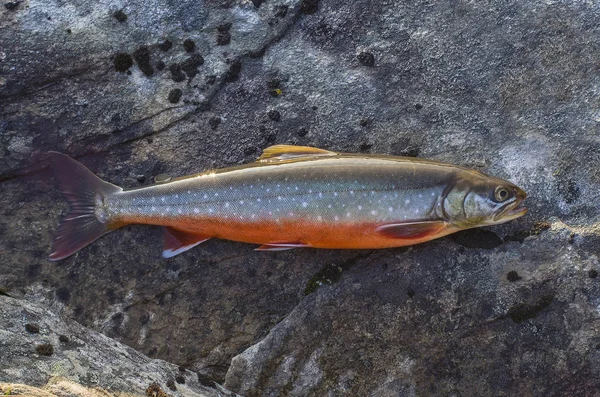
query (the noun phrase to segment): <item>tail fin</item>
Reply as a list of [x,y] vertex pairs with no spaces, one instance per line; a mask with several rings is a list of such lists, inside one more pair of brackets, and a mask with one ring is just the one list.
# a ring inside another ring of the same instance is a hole
[[55,152],[49,152],[50,159],[55,177],[70,206],[70,210],[62,220],[54,236],[52,252],[48,258],[52,261],[57,261],[66,258],[89,244],[112,229],[108,223],[108,219],[102,219],[102,210],[97,207],[98,203],[102,203],[105,196],[114,193],[122,191],[120,187],[103,181],[79,162],[63,154]]

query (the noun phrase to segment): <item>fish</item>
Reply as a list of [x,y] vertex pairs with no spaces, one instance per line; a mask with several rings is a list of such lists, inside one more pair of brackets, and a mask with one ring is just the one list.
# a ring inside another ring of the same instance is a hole
[[69,257],[105,234],[130,223],[164,226],[163,258],[171,258],[213,238],[257,244],[260,251],[279,251],[297,248],[350,249],[380,249],[405,246],[426,242],[461,230],[504,223],[525,215],[528,209],[521,205],[527,194],[513,183],[464,167],[432,160],[385,155],[351,154],[304,146],[277,145],[266,148],[256,162],[172,179],[164,178],[165,182],[127,190],[100,179],[82,164],[64,154],[50,151],[49,156],[56,180],[71,208],[60,223],[54,237],[50,260],[57,261]]

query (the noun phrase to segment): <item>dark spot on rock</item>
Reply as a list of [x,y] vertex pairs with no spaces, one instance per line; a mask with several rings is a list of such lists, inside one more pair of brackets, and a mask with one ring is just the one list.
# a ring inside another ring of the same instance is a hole
[[190,79],[194,77],[198,72],[198,67],[204,64],[204,58],[198,53],[194,53],[186,60],[181,63],[181,68],[187,75]]
[[61,287],[56,290],[56,294],[57,298],[63,302],[68,302],[70,298],[70,291],[65,287]]
[[365,142],[366,143],[362,143],[359,147],[359,151],[362,152],[367,152],[371,149],[373,145]]
[[177,390],[177,388],[173,379],[169,379],[166,383],[167,386],[170,390],[175,391]]
[[366,127],[369,123],[369,119],[365,118],[363,118],[359,120],[359,125],[362,127]]
[[325,266],[310,279],[305,287],[304,294],[308,295],[316,291],[320,287],[325,284],[331,284],[336,282],[340,279],[343,268],[336,265],[332,264]]
[[158,45],[159,49],[165,52],[170,50],[172,47],[173,43],[169,40],[165,40],[165,41],[161,43]]
[[[179,384],[185,384],[185,377],[182,375],[177,375],[175,379],[175,381]],[[184,372],[185,372],[185,369],[182,371],[181,370],[181,367],[179,371]]]
[[357,55],[357,58],[362,65],[372,67],[375,63],[375,59],[373,54],[368,52],[362,52]]
[[127,75],[131,75],[132,74],[131,70],[127,70],[126,73]]
[[146,397],[168,397],[168,396],[162,389],[157,382],[152,382],[146,390]]
[[515,323],[519,323],[526,320],[534,318],[540,312],[551,304],[553,300],[553,296],[544,296],[538,300],[535,304],[519,304],[510,308],[507,314]]
[[117,53],[114,57],[114,62],[115,70],[120,72],[124,72],[128,70],[133,64],[133,60],[131,56],[129,54],[125,53]]
[[7,10],[12,11],[16,9],[18,7],[21,2],[22,1],[11,1],[4,4],[4,5]]
[[267,116],[273,121],[280,121],[281,119],[281,115],[279,111],[275,110],[270,110],[267,112]]
[[465,247],[469,248],[492,249],[501,245],[504,241],[497,235],[493,232],[485,229],[478,228],[476,229],[470,229],[451,234],[450,239],[456,243]]
[[180,89],[173,89],[169,92],[168,97],[169,102],[174,104],[179,102],[181,98],[182,94],[182,90]]
[[237,80],[241,71],[242,66],[241,62],[236,60],[232,62],[227,72],[224,77],[225,82],[232,82]]
[[422,109],[423,107],[423,105],[419,103],[418,103],[414,105],[415,109],[418,111]]
[[65,335],[60,335],[59,337],[59,341],[62,343],[67,343],[69,342],[69,338]]
[[84,312],[84,307],[80,305],[76,306],[73,312],[73,313],[76,317],[80,317],[83,316]]
[[272,144],[276,141],[277,137],[277,132],[275,131],[270,131],[266,136],[266,141],[268,144]]
[[165,63],[161,60],[160,60],[156,62],[155,66],[157,70],[161,71],[166,67]]
[[215,381],[209,377],[210,376],[203,374],[199,373],[197,374],[198,378],[198,382],[202,385],[208,387],[212,387],[215,385]]
[[275,89],[280,88],[281,83],[280,79],[276,78],[271,78],[266,81],[266,84],[269,89]]
[[211,128],[214,130],[219,126],[221,122],[221,118],[217,116],[213,116],[215,117],[211,117],[208,122]]
[[275,90],[270,90],[269,93],[272,97],[280,97],[278,96],[282,95],[282,91],[279,89],[273,89]]
[[256,153],[257,149],[256,147],[252,146],[253,147],[249,147],[244,150],[244,155],[251,155],[255,153]]
[[217,34],[216,44],[220,46],[224,46],[230,44],[231,38],[230,32],[228,31],[219,31]]
[[39,325],[32,323],[27,323],[25,326],[26,331],[33,334],[35,333],[36,334],[40,332],[40,328]]
[[211,85],[215,83],[216,81],[216,76],[212,75],[210,75],[205,77],[205,82],[207,85]]
[[26,273],[29,278],[35,278],[40,275],[41,271],[41,265],[38,263],[34,264],[32,264],[27,267],[27,269]]
[[122,11],[124,10],[117,10],[112,16],[120,22],[126,22],[128,18],[126,14]]
[[300,127],[297,132],[297,134],[299,137],[303,137],[307,135],[308,133],[308,129],[305,127]]
[[145,313],[146,314],[141,315],[139,319],[141,325],[147,325],[149,323],[150,319],[150,318],[149,314]]
[[176,63],[169,67],[169,69],[171,73],[171,77],[174,82],[180,82],[185,81],[186,77],[180,65]]
[[278,18],[283,18],[287,15],[289,7],[286,5],[279,5],[275,7],[275,11],[274,16]]
[[217,28],[218,33],[217,34],[217,40],[216,38],[217,45],[223,46],[229,44],[231,39],[231,36],[229,31],[232,25],[231,23],[227,23],[219,26]]
[[71,34],[72,32],[73,31],[69,28],[65,30],[67,31],[66,32],[67,34]]
[[195,42],[193,40],[189,39],[185,39],[183,43],[183,48],[184,46],[185,51],[189,52],[193,52],[195,50],[196,46]]
[[518,274],[516,271],[509,271],[507,275],[507,280],[511,282],[515,282],[522,279]]
[[37,346],[36,347],[36,352],[41,355],[46,356],[50,356],[54,353],[54,349],[52,344],[48,343],[44,343]]
[[319,0],[302,0],[301,4],[300,5],[300,11],[305,14],[313,14],[318,11]]
[[147,76],[151,76],[155,73],[150,63],[150,52],[147,46],[142,46],[135,50],[133,54],[134,59],[138,65],[139,69]]
[[597,271],[593,269],[591,270],[589,270],[588,275],[590,278],[594,279],[598,277],[598,271]]
[[570,179],[565,181],[560,181],[558,185],[558,190],[561,195],[567,204],[571,204],[575,202],[579,198],[580,194],[580,189],[573,180]]
[[136,179],[138,182],[138,183],[143,184],[146,180],[146,176],[144,175],[138,175],[137,174]]
[[415,294],[415,291],[414,290],[409,288],[407,291],[407,294],[409,298],[413,298]]
[[258,8],[262,5],[263,1],[264,0],[252,0],[253,5],[257,8]]

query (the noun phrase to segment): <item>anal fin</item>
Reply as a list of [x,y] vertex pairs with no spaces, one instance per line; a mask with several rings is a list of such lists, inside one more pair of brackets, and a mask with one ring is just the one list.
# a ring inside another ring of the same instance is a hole
[[190,249],[211,238],[210,236],[199,235],[181,231],[171,227],[164,227],[164,248],[162,254],[163,258],[170,258],[175,256]]
[[376,231],[390,238],[407,239],[419,239],[435,235],[445,227],[447,223],[443,221],[417,221],[415,222],[410,222],[390,224],[386,224],[378,227]]
[[272,244],[264,244],[254,250],[259,251],[281,251],[288,250],[296,248],[303,248],[308,247],[310,246],[302,243],[274,243]]

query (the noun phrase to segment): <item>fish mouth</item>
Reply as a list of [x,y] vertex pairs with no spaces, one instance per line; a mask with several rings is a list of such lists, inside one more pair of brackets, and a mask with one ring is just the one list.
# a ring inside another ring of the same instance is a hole
[[502,206],[497,213],[493,216],[493,221],[497,223],[503,223],[520,217],[524,215],[528,212],[528,208],[522,206],[523,201],[526,197],[526,193],[520,189],[516,195],[514,199]]

